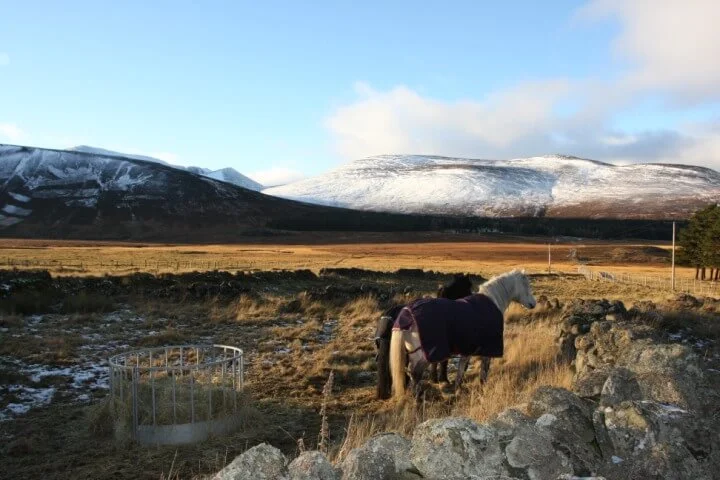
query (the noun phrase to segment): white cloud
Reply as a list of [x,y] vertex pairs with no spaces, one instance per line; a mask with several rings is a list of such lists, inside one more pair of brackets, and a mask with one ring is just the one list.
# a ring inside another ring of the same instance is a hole
[[0,123],[0,136],[7,140],[11,142],[15,142],[20,140],[26,137],[26,133],[16,125],[11,123]]
[[0,67],[6,66],[10,64],[10,55],[4,52],[0,52]]
[[709,98],[720,99],[720,31],[717,24],[720,15],[720,3],[716,0],[592,0],[578,12],[581,18],[596,20],[608,17],[617,19],[622,29],[614,42],[614,48],[619,56],[632,62],[632,66],[622,81],[623,86],[633,91],[652,89],[670,92],[685,101],[696,101]]
[[556,102],[571,93],[571,84],[561,79],[542,82],[526,83],[509,89],[493,93],[481,101],[464,100],[453,102],[446,102],[424,97],[405,86],[398,86],[386,92],[378,92],[365,83],[357,83],[358,100],[334,112],[326,121],[326,126],[336,137],[338,151],[347,158],[355,158],[378,154],[411,153],[468,155],[483,150],[495,152],[510,149],[519,141],[545,132],[550,123],[561,120],[552,117],[552,110]]
[[[720,121],[711,121],[694,125],[680,125],[677,129],[651,130],[631,133],[611,128],[612,111],[595,102],[597,85],[570,84],[560,81],[524,84],[490,96],[482,102],[443,102],[422,96],[406,87],[397,87],[385,92],[378,92],[363,83],[358,90],[359,98],[354,102],[335,111],[327,120],[327,126],[335,137],[340,154],[349,160],[377,154],[397,154],[410,153],[443,155],[476,158],[512,158],[553,153],[559,153],[619,163],[656,162],[685,163],[720,169]],[[570,98],[577,100],[578,92],[589,99],[573,114],[559,114],[557,106]],[[610,101],[613,111],[620,103]]]
[[302,172],[286,167],[273,167],[266,170],[258,171],[247,174],[248,177],[266,187],[281,185],[293,182],[305,178],[305,176]]
[[712,124],[701,124],[691,125],[687,127],[688,132],[675,150],[663,155],[662,153],[658,155],[658,161],[673,163],[690,164],[698,165],[708,167],[720,171],[720,122]]

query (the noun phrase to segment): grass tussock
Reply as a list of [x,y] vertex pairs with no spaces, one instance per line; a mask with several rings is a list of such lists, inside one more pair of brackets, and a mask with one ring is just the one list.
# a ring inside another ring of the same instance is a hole
[[114,420],[111,409],[111,400],[107,398],[102,401],[94,404],[89,407],[86,412],[86,423],[88,431],[93,435],[100,438],[108,438],[112,436],[114,429]]
[[0,356],[13,356],[21,358],[25,358],[35,363],[56,364],[60,365],[74,362],[77,354],[77,349],[83,341],[76,336],[62,334],[53,336],[39,337],[35,336],[31,337],[8,337],[3,339],[0,343]]
[[68,314],[73,313],[87,314],[92,313],[99,313],[112,311],[115,307],[115,303],[113,298],[103,295],[83,291],[75,295],[69,295],[63,299],[60,309],[60,313]]
[[347,319],[348,323],[353,326],[366,322],[370,320],[374,321],[380,311],[380,307],[377,298],[371,295],[367,295],[358,298],[351,301],[345,305],[341,312],[341,316]]
[[324,317],[327,313],[327,307],[318,301],[311,300],[305,292],[301,292],[294,299],[281,302],[278,307],[278,313],[283,314],[297,314],[312,317]]
[[229,308],[233,318],[237,322],[242,322],[249,319],[254,319],[274,317],[277,312],[280,300],[275,297],[257,297],[246,294],[241,294],[236,301],[230,302]]
[[15,315],[28,315],[45,313],[50,311],[57,300],[51,295],[33,290],[14,292],[13,295],[0,300],[0,312]]
[[2,314],[0,317],[0,327],[9,328],[18,328],[24,326],[24,316],[19,314]]
[[186,342],[188,335],[173,328],[167,328],[156,335],[144,336],[138,342],[138,347],[153,347],[169,345],[178,345]]

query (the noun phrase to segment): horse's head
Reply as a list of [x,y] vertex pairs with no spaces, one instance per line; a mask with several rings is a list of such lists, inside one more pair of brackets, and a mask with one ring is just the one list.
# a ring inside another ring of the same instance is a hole
[[513,299],[525,307],[525,308],[532,309],[536,306],[537,302],[533,294],[530,281],[524,270],[516,270],[513,272],[516,279],[515,295],[514,295]]
[[469,296],[472,292],[472,282],[469,274],[456,274],[452,284],[456,285],[459,290],[467,291]]
[[438,298],[445,298],[454,299],[466,297],[472,294],[472,282],[469,274],[456,274],[451,282],[444,286],[439,287],[438,294]]

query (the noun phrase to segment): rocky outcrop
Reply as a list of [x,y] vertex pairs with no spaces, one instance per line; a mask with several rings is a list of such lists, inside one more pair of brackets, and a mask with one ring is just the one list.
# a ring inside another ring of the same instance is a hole
[[[290,464],[290,478],[323,479],[327,478],[407,480],[412,479],[595,479],[713,479],[720,470],[720,424],[718,413],[720,375],[708,376],[715,370],[707,366],[708,359],[720,360],[719,352],[708,350],[709,341],[697,343],[657,327],[663,315],[653,304],[640,304],[627,311],[621,302],[595,301],[577,301],[565,307],[558,343],[559,355],[574,366],[573,390],[548,387],[538,388],[526,404],[507,409],[486,425],[461,417],[431,419],[417,426],[409,439],[393,433],[373,436],[362,447],[352,450],[340,464],[341,474],[332,468],[320,453],[304,454]],[[277,467],[278,478],[283,478],[282,460],[275,451],[268,467],[253,457],[240,461],[251,449],[225,468],[244,466],[254,462],[266,470]],[[679,302],[687,308],[707,312],[708,301],[680,298]],[[303,465],[302,472],[315,472],[313,463],[324,466],[322,472],[299,476],[294,465]]]
[[496,475],[503,475],[507,473],[503,465],[504,459],[496,432],[491,428],[477,423],[467,418],[445,418],[429,420],[419,425],[414,431],[410,453],[411,460],[423,476],[433,478],[456,479],[458,480],[474,477],[486,477]]
[[340,477],[340,473],[328,460],[320,451],[307,451],[302,453],[289,464],[288,468],[289,480],[338,480]]
[[257,480],[274,480],[287,479],[287,461],[284,455],[276,448],[264,443],[251,448],[237,457],[228,465],[214,476],[212,480],[246,480],[251,478]]

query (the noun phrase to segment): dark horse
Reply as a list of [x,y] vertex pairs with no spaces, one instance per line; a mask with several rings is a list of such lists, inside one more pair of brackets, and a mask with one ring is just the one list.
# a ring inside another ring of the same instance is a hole
[[[376,358],[378,374],[377,395],[378,399],[388,399],[391,394],[391,381],[389,365],[390,338],[393,326],[400,312],[406,305],[396,305],[385,311],[378,321],[376,330],[375,339],[377,354]],[[439,288],[437,298],[444,298],[453,300],[466,297],[472,294],[472,282],[469,275],[457,274],[450,283]],[[438,364],[433,363],[430,367],[430,374],[433,381],[449,383],[447,372],[448,361],[444,360]]]

